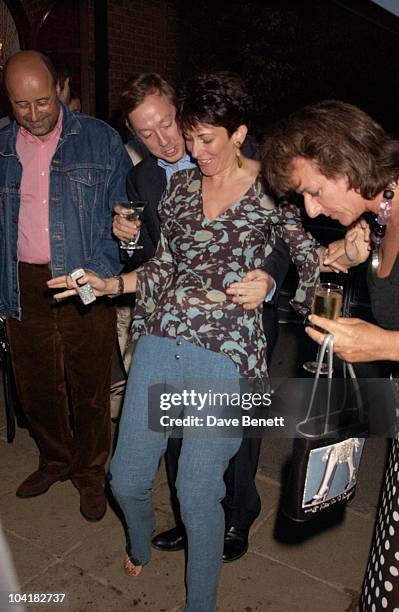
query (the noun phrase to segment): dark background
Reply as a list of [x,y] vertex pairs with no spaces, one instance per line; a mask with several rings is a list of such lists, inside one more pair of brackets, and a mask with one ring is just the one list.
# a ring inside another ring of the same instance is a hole
[[204,69],[228,69],[237,71],[246,81],[253,98],[253,131],[259,134],[270,121],[306,103],[325,98],[339,98],[359,105],[394,133],[399,133],[398,103],[399,93],[399,19],[368,0],[261,0],[224,2],[219,0],[0,0],[6,3],[16,22],[22,47],[55,50],[65,54],[73,71],[72,87],[81,98],[84,111],[108,120],[115,113],[122,84],[131,73],[144,70],[159,71],[178,85],[192,74]]
[[399,42],[399,19],[367,0],[342,2],[331,0],[321,2],[298,0],[233,1],[228,6],[223,2],[189,2],[181,2],[179,42],[183,61],[178,68],[178,76],[182,81],[192,73],[204,68],[223,68],[235,70],[246,80],[254,100],[253,127],[258,132],[272,120],[310,102],[326,98],[337,98],[357,104],[394,132],[398,132]]
[[[119,93],[126,78],[134,72],[158,71],[178,86],[193,74],[205,69],[227,69],[237,71],[246,82],[253,100],[251,131],[261,141],[263,129],[272,121],[307,103],[326,98],[337,98],[356,104],[368,112],[388,130],[399,136],[399,19],[369,0],[233,0],[229,3],[217,0],[1,0],[6,4],[17,26],[21,47],[55,51],[64,55],[71,66],[73,93],[81,98],[83,111],[109,121],[114,121],[118,108]],[[326,243],[338,236],[343,229],[320,216],[308,225],[319,240]],[[289,293],[295,282],[295,275],[292,270],[286,285]],[[0,117],[8,112],[4,98],[0,102]]]

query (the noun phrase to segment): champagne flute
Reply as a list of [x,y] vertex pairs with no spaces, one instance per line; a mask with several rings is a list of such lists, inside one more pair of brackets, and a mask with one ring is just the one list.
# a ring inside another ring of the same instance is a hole
[[[330,283],[319,283],[314,294],[312,306],[312,313],[332,320],[337,319],[341,314],[343,295],[343,286]],[[319,345],[317,353],[316,361],[308,361],[303,364],[303,368],[307,371],[314,374],[317,372],[320,349]],[[327,364],[322,364],[320,374],[328,374],[328,369]],[[326,331],[316,326],[313,326],[319,331],[326,333]]]
[[[137,200],[135,201],[131,201],[121,202],[117,203],[124,208],[119,214],[125,218],[130,221],[136,221],[142,218],[143,212],[146,202]],[[136,237],[131,239],[127,241],[120,241],[120,247],[122,250],[131,251],[143,248],[143,245],[138,245],[139,232]]]

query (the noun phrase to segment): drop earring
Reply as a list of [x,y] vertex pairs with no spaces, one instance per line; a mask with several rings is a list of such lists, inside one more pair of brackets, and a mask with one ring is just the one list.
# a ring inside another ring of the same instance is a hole
[[239,168],[242,168],[243,163],[240,148],[241,150],[241,142],[237,141],[234,144],[235,148],[235,152],[237,164]]

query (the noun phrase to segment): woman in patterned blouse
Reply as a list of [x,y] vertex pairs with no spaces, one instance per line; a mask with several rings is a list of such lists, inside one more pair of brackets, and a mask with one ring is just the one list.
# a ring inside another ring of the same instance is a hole
[[[241,427],[207,427],[208,417],[226,417],[226,407],[214,406],[211,392],[240,393],[239,378],[267,378],[265,337],[262,328],[261,305],[249,311],[241,304],[249,300],[242,278],[246,271],[261,267],[278,235],[286,241],[299,272],[300,282],[294,301],[297,308],[305,312],[310,303],[319,272],[319,249],[313,238],[303,230],[296,208],[288,206],[277,209],[265,192],[258,162],[244,158],[239,150],[247,134],[248,98],[240,79],[231,73],[223,72],[198,76],[188,84],[179,109],[178,117],[189,150],[199,167],[173,174],[160,206],[161,237],[155,257],[139,269],[116,278],[101,279],[88,272],[82,281],[90,281],[97,295],[136,292],[136,307],[133,333],[138,339],[129,376],[116,451],[111,464],[110,476],[113,492],[125,515],[129,537],[125,567],[130,575],[138,575],[150,558],[150,539],[155,525],[151,499],[151,490],[161,456],[165,451],[171,428],[161,426],[172,414],[166,409],[174,405],[186,419],[183,423],[183,441],[176,484],[188,542],[186,612],[209,612],[214,610],[221,565],[224,533],[224,517],[220,502],[224,496],[223,475],[230,459],[238,450],[241,440]],[[49,282],[51,287],[75,286],[69,277]],[[207,399],[203,406],[197,399],[200,390]],[[70,289],[59,296],[72,295],[76,290]],[[159,418],[160,403],[164,410]]]

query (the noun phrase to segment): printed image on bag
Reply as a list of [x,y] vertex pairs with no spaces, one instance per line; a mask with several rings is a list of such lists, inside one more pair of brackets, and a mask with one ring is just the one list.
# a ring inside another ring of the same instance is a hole
[[326,507],[338,501],[347,500],[354,495],[359,466],[365,438],[350,438],[340,442],[311,450],[309,454],[305,480],[305,484],[302,502],[302,508],[304,509],[321,504]]
[[[282,507],[283,514],[292,520],[299,522],[309,520],[334,508],[342,507],[355,496],[356,483],[363,446],[368,433],[368,424],[359,385],[352,365],[343,363],[345,376],[341,379],[335,379],[333,384],[332,372],[333,336],[329,334],[324,339],[305,417],[296,426],[297,435],[294,440],[290,471],[285,488]],[[328,376],[324,381],[320,380],[320,368],[328,347]]]

